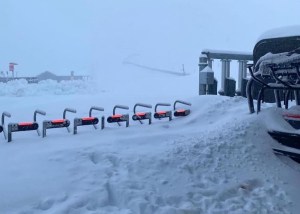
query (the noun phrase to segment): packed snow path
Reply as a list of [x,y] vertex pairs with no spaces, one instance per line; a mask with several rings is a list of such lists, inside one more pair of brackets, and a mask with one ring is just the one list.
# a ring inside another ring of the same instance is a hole
[[[288,167],[271,152],[270,145],[265,141],[270,140],[257,116],[249,115],[247,111],[246,100],[242,98],[230,98],[215,96],[201,96],[187,100],[193,103],[191,115],[185,118],[179,118],[172,121],[155,121],[151,126],[132,123],[130,128],[112,126],[102,130],[94,130],[90,127],[82,128],[77,136],[70,135],[64,130],[57,130],[49,133],[48,137],[44,139],[37,137],[35,132],[15,134],[14,143],[1,143],[0,148],[0,166],[1,170],[0,195],[0,213],[89,213],[93,214],[104,213],[237,213],[290,213],[294,204],[291,197],[287,192],[285,186],[290,186],[283,175],[288,174],[292,176],[298,172]],[[96,98],[91,96],[85,100],[86,106]],[[64,97],[73,107],[77,101],[72,102]],[[84,106],[78,109],[83,111]]]

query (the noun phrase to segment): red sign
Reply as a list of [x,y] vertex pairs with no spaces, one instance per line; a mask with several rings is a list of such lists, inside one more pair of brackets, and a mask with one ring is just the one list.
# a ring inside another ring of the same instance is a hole
[[14,66],[18,64],[16,63],[9,63],[9,71],[14,72]]

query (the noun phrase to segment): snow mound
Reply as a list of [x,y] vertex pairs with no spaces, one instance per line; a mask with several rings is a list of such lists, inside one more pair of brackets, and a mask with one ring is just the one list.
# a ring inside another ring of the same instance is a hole
[[32,96],[58,95],[82,94],[89,94],[97,92],[95,85],[92,81],[76,80],[70,81],[63,81],[59,82],[52,80],[45,80],[40,82],[36,84],[30,84],[24,79],[19,79],[21,80],[16,80],[5,83],[0,83],[0,96],[13,96],[17,97]]
[[[36,214],[40,213],[85,214],[106,214],[110,213],[121,214],[153,214],[240,213],[290,213],[292,204],[289,195],[283,185],[286,181],[282,175],[291,175],[291,170],[272,153],[269,143],[271,139],[266,132],[266,128],[261,121],[265,116],[248,115],[245,98],[232,98],[216,96],[203,96],[187,100],[193,103],[191,108],[192,114],[185,118],[176,118],[172,121],[153,121],[152,125],[131,124],[129,128],[110,126],[101,131],[83,130],[76,136],[67,136],[65,132],[52,133],[46,138],[42,139],[35,136],[25,142],[20,141],[20,135],[16,136],[13,144],[0,144],[0,166],[2,173],[0,188],[0,212],[5,213]],[[96,97],[91,97],[84,102],[93,102]]]

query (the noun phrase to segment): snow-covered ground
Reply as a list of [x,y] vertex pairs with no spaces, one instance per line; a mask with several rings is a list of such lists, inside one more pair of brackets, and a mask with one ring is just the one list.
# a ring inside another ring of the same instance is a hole
[[98,106],[106,108],[104,113],[95,112],[95,116],[110,115],[115,104],[129,105],[131,116],[134,103],[141,102],[154,105],[159,102],[173,102],[177,99],[185,100],[192,103],[191,114],[184,118],[176,118],[170,122],[166,120],[154,120],[152,125],[140,124],[131,120],[128,128],[109,123],[104,130],[95,130],[91,127],[78,127],[78,135],[69,134],[65,129],[56,129],[48,130],[46,138],[37,137],[36,132],[13,133],[13,143],[6,143],[3,137],[0,147],[0,213],[9,214],[13,213],[26,214],[48,213],[75,214],[130,214],[136,213],[153,214],[238,213],[298,213],[300,200],[297,188],[300,184],[298,166],[285,158],[278,158],[272,153],[270,144],[273,140],[266,133],[266,120],[270,120],[270,115],[277,116],[276,111],[266,108],[258,115],[248,113],[247,102],[245,98],[238,97],[232,98],[217,96],[197,96],[198,73],[182,76],[131,68],[131,70],[100,81],[99,77],[89,82],[75,82],[58,84],[51,82],[45,82],[39,85],[26,85],[23,81],[0,86],[1,95],[0,100],[1,111],[9,111],[13,115],[6,122],[32,121],[34,109],[46,110],[47,115],[38,117],[39,122],[45,119],[57,119],[62,117],[62,112],[65,107],[71,107],[77,110],[77,114],[68,114],[68,119],[87,116],[90,106]]

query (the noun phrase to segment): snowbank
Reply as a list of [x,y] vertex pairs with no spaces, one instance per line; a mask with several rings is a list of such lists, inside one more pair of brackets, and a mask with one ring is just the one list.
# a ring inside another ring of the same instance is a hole
[[91,81],[76,80],[72,81],[64,81],[60,82],[49,80],[42,81],[37,84],[28,84],[24,78],[20,80],[10,81],[6,83],[0,83],[0,96],[14,96],[18,97],[29,96],[35,96],[58,95],[81,94],[89,94],[97,92],[97,88],[95,87],[95,83]]
[[[244,98],[232,98],[216,96],[203,96],[187,99],[193,104],[190,117],[174,119],[172,122],[155,120],[151,126],[132,122],[129,128],[112,124],[102,130],[94,131],[92,127],[80,128],[78,136],[68,135],[65,130],[50,130],[47,138],[41,139],[34,133],[15,134],[13,144],[0,144],[0,166],[1,170],[0,189],[0,213],[38,214],[37,213],[87,214],[104,213],[129,214],[142,213],[146,214],[225,213],[291,213],[294,207],[292,202],[297,203],[297,198],[291,198],[290,188],[299,185],[298,178],[291,182],[286,176],[296,177],[295,171],[283,163],[272,153],[269,143],[270,139],[260,117],[248,114],[247,103]],[[90,105],[96,101],[96,97],[91,96],[84,101]],[[55,100],[45,111],[55,111]],[[71,106],[80,105],[77,99],[69,100]]]

